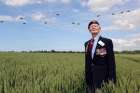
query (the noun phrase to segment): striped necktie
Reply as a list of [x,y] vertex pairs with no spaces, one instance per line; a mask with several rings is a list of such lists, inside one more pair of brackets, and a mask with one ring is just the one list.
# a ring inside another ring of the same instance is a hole
[[92,50],[94,42],[94,39],[91,39],[88,44],[88,49],[87,50],[90,55],[92,54]]

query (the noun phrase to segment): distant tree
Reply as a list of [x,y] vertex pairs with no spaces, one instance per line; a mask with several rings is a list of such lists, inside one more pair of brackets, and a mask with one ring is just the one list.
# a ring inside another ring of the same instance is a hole
[[57,52],[55,50],[51,50],[52,53]]

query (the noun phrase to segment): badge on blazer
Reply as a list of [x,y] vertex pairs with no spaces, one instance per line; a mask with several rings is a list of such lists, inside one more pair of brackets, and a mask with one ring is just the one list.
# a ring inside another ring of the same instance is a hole
[[106,48],[98,48],[100,49],[96,49],[96,55],[98,55],[103,56],[107,54],[107,52]]
[[103,47],[105,44],[104,42],[100,40],[100,41],[97,43]]

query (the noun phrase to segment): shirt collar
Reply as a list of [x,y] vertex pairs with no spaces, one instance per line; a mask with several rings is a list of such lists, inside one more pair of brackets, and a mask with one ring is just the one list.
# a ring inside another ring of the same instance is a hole
[[[98,40],[101,35],[101,32],[99,32],[95,38],[94,36],[94,40]],[[92,39],[93,39],[93,38],[92,37]]]

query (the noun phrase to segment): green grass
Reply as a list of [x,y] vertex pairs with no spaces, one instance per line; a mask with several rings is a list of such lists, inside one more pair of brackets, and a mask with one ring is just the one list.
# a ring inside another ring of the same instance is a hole
[[[84,72],[84,54],[80,53],[7,53],[1,52],[0,55],[0,93],[84,93],[85,89]],[[116,54],[117,77],[117,83],[115,86],[111,83],[107,85],[104,86],[100,91],[100,93],[140,93],[140,54],[136,54],[130,55],[132,54]]]

